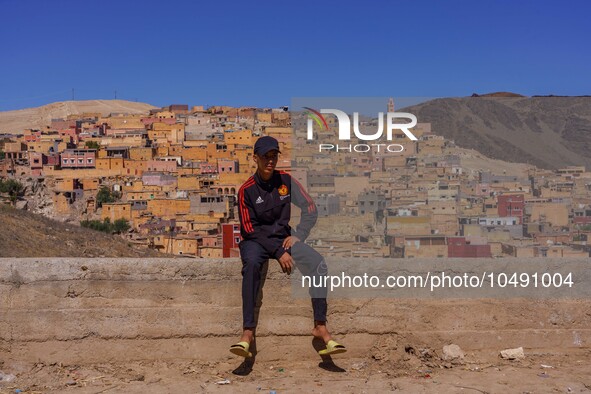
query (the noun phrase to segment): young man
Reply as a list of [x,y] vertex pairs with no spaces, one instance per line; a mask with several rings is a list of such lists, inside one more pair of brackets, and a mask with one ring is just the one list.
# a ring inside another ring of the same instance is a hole
[[[238,356],[253,357],[249,349],[254,338],[256,329],[255,312],[256,299],[261,285],[261,274],[264,264],[271,258],[276,259],[285,273],[290,274],[295,266],[305,275],[326,276],[326,265],[321,255],[304,242],[317,219],[316,205],[300,183],[285,172],[275,170],[280,151],[277,140],[269,136],[258,138],[254,148],[254,159],[257,165],[257,171],[240,188],[238,198],[242,240],[239,245],[242,262],[243,333],[239,342],[231,346],[230,351]],[[327,303],[326,298],[326,288],[310,290],[314,315],[313,336],[323,340],[327,348],[318,352],[322,355],[338,354],[346,351],[345,347],[335,342],[326,326]],[[289,226],[290,214],[290,205],[293,201],[302,211],[300,223],[295,230]]]

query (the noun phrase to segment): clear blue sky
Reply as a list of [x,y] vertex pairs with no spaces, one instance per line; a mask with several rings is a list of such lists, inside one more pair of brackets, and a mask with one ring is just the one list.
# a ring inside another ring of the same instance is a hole
[[113,98],[115,89],[119,98],[140,101],[162,106],[170,103],[269,106],[289,105],[293,96],[419,96],[423,97],[466,96],[474,92],[511,91],[529,95],[538,94],[591,95],[590,1],[334,1],[326,2],[288,1],[142,1],[0,0],[0,37],[3,53],[0,63],[0,110],[18,109],[70,99],[74,87],[76,99]]

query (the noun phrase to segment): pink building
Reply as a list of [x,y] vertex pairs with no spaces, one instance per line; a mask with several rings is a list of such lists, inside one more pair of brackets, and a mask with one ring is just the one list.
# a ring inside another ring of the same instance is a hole
[[202,236],[202,246],[207,247],[214,247],[218,246],[218,236],[216,235],[206,235]]
[[96,162],[95,163],[96,149],[66,149],[61,155],[61,168],[95,168]]
[[73,143],[77,145],[79,143],[79,139],[78,134],[75,129],[62,129],[58,131],[58,132],[65,142]]
[[199,163],[200,173],[203,174],[217,174],[218,168],[216,164],[205,162],[201,162],[203,163]]
[[217,169],[218,173],[238,173],[239,171],[239,165],[238,161],[229,159],[218,159],[217,162]]

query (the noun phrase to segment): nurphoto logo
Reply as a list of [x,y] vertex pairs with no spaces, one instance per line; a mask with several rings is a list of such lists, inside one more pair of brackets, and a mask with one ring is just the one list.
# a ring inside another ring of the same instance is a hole
[[[363,134],[360,129],[359,112],[353,112],[353,128],[351,128],[351,122],[350,117],[343,111],[336,109],[324,109],[316,110],[309,107],[302,107],[308,112],[304,113],[308,116],[307,123],[307,140],[314,140],[314,123],[318,126],[321,131],[330,131],[330,128],[323,114],[332,114],[337,118],[338,124],[338,137],[339,141],[351,141],[351,129],[357,139],[365,141],[376,141],[383,137],[384,131],[384,112],[378,112],[378,127],[376,132],[372,134]],[[412,141],[418,141],[417,137],[409,130],[418,124],[416,116],[410,113],[402,112],[387,112],[385,117],[386,119],[386,141],[393,141],[393,130],[400,130]],[[343,152],[341,151],[364,153],[372,150],[395,153],[404,151],[404,147],[399,144],[388,144],[384,143],[368,144],[357,144],[341,145],[329,143],[320,143],[318,152],[327,151]],[[407,123],[395,123],[395,119],[403,119],[411,120]]]

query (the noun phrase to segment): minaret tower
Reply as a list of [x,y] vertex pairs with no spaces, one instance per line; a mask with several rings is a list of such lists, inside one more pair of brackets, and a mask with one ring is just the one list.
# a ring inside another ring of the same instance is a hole
[[395,109],[394,102],[393,98],[389,98],[387,108],[387,112],[395,112]]

